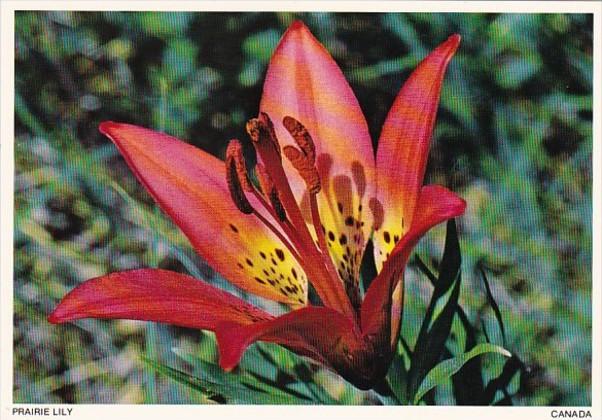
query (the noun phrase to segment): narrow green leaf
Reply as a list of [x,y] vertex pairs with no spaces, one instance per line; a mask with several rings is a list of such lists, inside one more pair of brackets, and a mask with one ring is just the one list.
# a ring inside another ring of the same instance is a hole
[[[269,404],[282,403],[300,404],[309,402],[313,399],[308,395],[298,390],[292,388],[293,384],[288,385],[280,383],[266,375],[259,372],[250,371],[241,366],[233,372],[225,372],[218,366],[212,363],[206,361],[181,349],[173,348],[172,351],[186,362],[198,367],[198,369],[214,387],[218,386],[219,388],[212,388],[220,391],[220,392],[228,402],[254,402],[266,400]],[[269,367],[264,362],[263,367]]]
[[475,357],[485,353],[497,353],[507,357],[511,357],[511,353],[502,347],[487,343],[480,343],[471,350],[456,357],[444,361],[435,366],[426,376],[420,385],[413,399],[416,405],[426,393],[437,386],[442,384],[449,379],[456,373],[470,360]]
[[396,355],[393,359],[387,377],[387,379],[394,394],[398,404],[404,405],[407,404],[407,395],[406,395],[408,375],[408,370],[406,362],[406,356],[404,353],[410,354],[405,349],[403,344],[400,342],[397,349]]
[[447,226],[446,240],[439,273],[431,299],[421,326],[412,357],[409,375],[408,388],[408,396],[415,395],[418,386],[426,375],[440,359],[450,332],[452,323],[457,307],[461,281],[460,271],[461,261],[460,249],[454,220],[449,220]]
[[517,373],[521,375],[520,378],[522,382],[526,373],[526,368],[522,361],[515,355],[511,355],[513,356],[507,360],[499,376],[490,380],[485,388],[482,399],[479,404],[484,405],[488,405],[492,404],[497,393],[501,390],[504,395],[508,395],[507,388]]
[[146,357],[142,357],[143,362],[158,373],[162,374],[181,384],[183,384],[191,388],[200,392],[208,398],[214,398],[220,394],[218,390],[219,388],[219,384],[214,384],[208,381],[194,377],[186,373],[157,362]]
[[505,328],[501,312],[497,303],[494,298],[488,281],[484,271],[482,267],[479,267],[479,271],[480,271],[483,282],[485,286],[487,298],[489,304],[493,310],[501,332],[503,345],[506,345],[506,339]]
[[[454,397],[457,405],[475,405],[480,403],[484,391],[484,387],[481,362],[479,357],[475,357],[464,365],[460,370],[458,375],[453,376],[452,387]],[[461,325],[466,335],[463,352],[471,351],[477,344],[476,330],[472,325],[463,309],[458,305],[456,312]]]

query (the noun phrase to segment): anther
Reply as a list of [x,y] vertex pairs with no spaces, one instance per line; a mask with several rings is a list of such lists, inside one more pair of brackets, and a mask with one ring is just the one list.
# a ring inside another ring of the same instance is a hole
[[227,147],[226,154],[226,160],[227,162],[230,158],[234,163],[238,179],[244,191],[250,192],[254,189],[249,179],[243,154],[242,144],[236,139],[230,141]]
[[315,150],[315,145],[311,136],[306,128],[297,120],[289,116],[285,116],[283,120],[283,124],[287,130],[292,136],[296,143],[312,165],[314,164],[316,155]]
[[284,154],[298,172],[305,182],[311,194],[316,194],[321,190],[321,185],[319,175],[315,166],[302,151],[293,146],[286,145],[283,150]]
[[262,112],[258,118],[254,118],[248,121],[246,125],[246,129],[253,142],[257,143],[270,142],[280,157],[281,151],[279,143],[277,139],[273,123],[267,114]]
[[247,214],[253,213],[253,208],[246,197],[245,194],[237,166],[237,162],[233,154],[227,154],[226,161],[226,174],[228,187],[233,201],[236,206],[242,213]]

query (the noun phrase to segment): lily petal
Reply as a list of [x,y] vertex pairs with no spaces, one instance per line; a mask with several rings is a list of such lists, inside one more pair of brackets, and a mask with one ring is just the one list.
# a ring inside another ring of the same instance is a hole
[[[388,320],[389,316],[383,309],[390,308],[393,292],[398,284],[402,279],[405,266],[413,248],[422,236],[435,225],[463,214],[466,206],[466,202],[448,189],[437,185],[428,185],[421,189],[410,229],[395,246],[390,256],[384,264],[382,270],[371,284],[366,294],[361,310],[361,325],[363,334],[368,335],[390,334],[390,331],[383,331],[383,328],[389,325]],[[399,311],[400,302],[392,302],[393,310]],[[398,299],[402,299],[403,293],[398,293]],[[398,323],[399,319],[395,320],[395,314],[392,315],[393,320]],[[391,329],[395,330],[396,326],[391,324]]]
[[47,319],[53,323],[61,323],[83,318],[130,319],[160,322],[185,327],[213,330],[224,321],[239,325],[246,325],[262,320],[269,320],[273,316],[226,292],[216,288],[202,281],[186,275],[159,269],[140,269],[114,273],[86,281],[67,294]]
[[[357,283],[359,265],[372,224],[372,217],[367,208],[367,203],[375,194],[374,154],[367,124],[357,100],[338,65],[302,22],[296,21],[290,26],[274,52],[268,68],[260,108],[272,118],[280,142],[284,145],[295,144],[282,123],[284,116],[294,117],[305,126],[315,142],[318,171],[321,179],[322,189],[317,197],[321,221],[326,232],[327,244],[334,263],[345,283]],[[305,184],[291,164],[286,160],[284,164],[293,192],[310,225],[311,221]]]
[[399,238],[405,234],[412,222],[412,216],[417,208],[418,197],[423,181],[430,143],[438,106],[441,87],[447,66],[459,45],[460,35],[454,35],[440,45],[421,62],[402,87],[385,121],[379,141],[376,160],[378,184],[378,198],[382,219],[376,222],[374,238],[376,266],[379,270]]
[[225,323],[216,328],[216,336],[218,341],[221,367],[226,370],[232,370],[240,361],[244,352],[249,345],[258,340],[280,344],[301,355],[310,357],[336,370],[340,375],[362,389],[368,389],[378,370],[379,362],[365,345],[354,322],[349,318],[332,309],[325,307],[306,307],[286,314],[274,319],[255,323],[249,326]]
[[[270,299],[297,305],[306,303],[307,289],[307,276],[299,264],[274,233],[255,216],[241,213],[230,198],[224,162],[193,146],[168,135],[132,125],[104,121],[99,130],[109,137],[116,145],[132,170],[160,206],[179,227],[188,238],[199,255],[220,274],[242,289]],[[252,196],[248,199],[255,208],[262,208]]]

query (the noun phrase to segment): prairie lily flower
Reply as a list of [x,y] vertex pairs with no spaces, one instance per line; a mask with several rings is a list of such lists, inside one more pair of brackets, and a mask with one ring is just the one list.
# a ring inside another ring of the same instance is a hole
[[[189,239],[196,251],[218,272],[244,291],[289,305],[291,311],[281,316],[273,315],[203,281],[179,273],[158,269],[141,269],[114,273],[84,282],[69,293],[49,317],[49,322],[58,323],[84,318],[119,318],[145,320],[214,331],[218,342],[221,367],[229,371],[237,365],[247,347],[257,340],[275,343],[327,365],[360,389],[371,389],[386,375],[399,334],[403,297],[403,271],[413,246],[431,227],[464,212],[466,202],[442,186],[422,185],[444,72],[461,39],[457,34],[450,37],[421,62],[401,89],[385,121],[375,156],[366,122],[354,94],[334,60],[303,23],[297,21],[290,26],[277,47],[269,65],[258,117],[249,121],[246,127],[259,159],[254,171],[257,184],[249,177],[239,140],[230,141],[225,162],[171,136],[132,125],[112,122],[101,123],[100,130],[114,142],[141,183]],[[364,295],[359,287],[359,269],[366,245],[372,234],[377,274]],[[322,305],[308,303],[308,284],[312,285]]]

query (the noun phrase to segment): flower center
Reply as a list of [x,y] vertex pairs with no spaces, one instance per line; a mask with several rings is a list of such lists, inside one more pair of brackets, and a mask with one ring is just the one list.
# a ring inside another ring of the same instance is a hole
[[[274,233],[291,252],[306,272],[323,303],[327,306],[336,308],[349,315],[355,316],[358,305],[353,308],[349,299],[349,291],[345,289],[330,255],[316,198],[321,189],[321,182],[316,163],[316,152],[314,142],[309,132],[300,122],[289,116],[284,117],[283,124],[297,146],[287,145],[281,149],[272,122],[267,114],[261,113],[259,117],[249,121],[246,127],[255,149],[261,159],[254,169],[259,185],[259,189],[250,181],[239,140],[232,140],[228,146],[226,159],[227,179],[232,199],[240,211],[245,214],[254,214]],[[316,241],[315,242],[292,191],[282,163],[282,154],[288,160],[305,183]],[[252,194],[271,216],[270,221],[253,207],[245,194]],[[358,295],[358,291],[351,291],[354,298]]]

